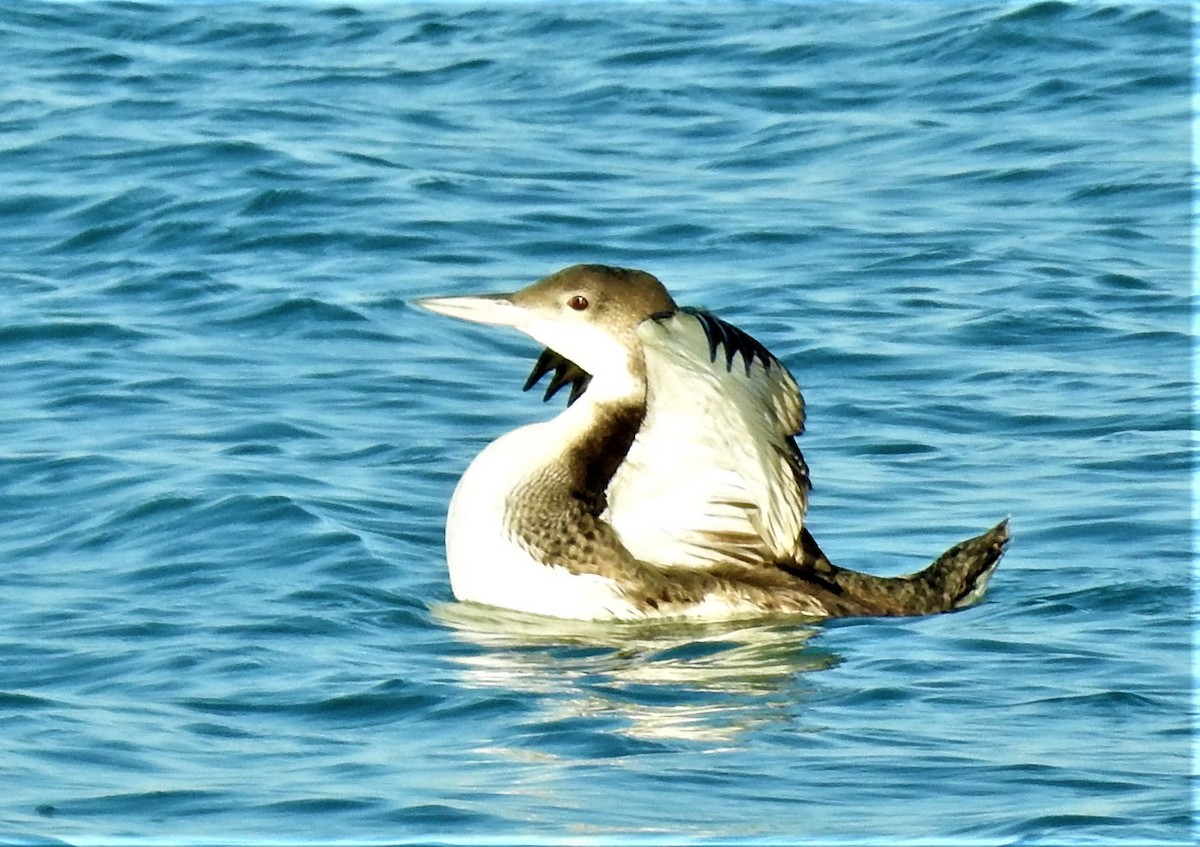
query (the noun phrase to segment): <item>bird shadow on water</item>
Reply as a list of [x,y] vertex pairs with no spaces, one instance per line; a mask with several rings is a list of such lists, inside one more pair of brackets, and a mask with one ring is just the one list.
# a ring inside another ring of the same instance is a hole
[[468,604],[448,603],[431,610],[467,649],[455,658],[462,686],[474,689],[500,689],[536,701],[539,713],[535,719],[542,728],[593,721],[596,729],[637,742],[688,743],[723,746],[747,732],[769,724],[790,721],[804,692],[803,674],[836,666],[839,658],[807,643],[821,630],[808,619],[781,616],[750,621],[702,622],[679,620],[606,623],[557,620]]

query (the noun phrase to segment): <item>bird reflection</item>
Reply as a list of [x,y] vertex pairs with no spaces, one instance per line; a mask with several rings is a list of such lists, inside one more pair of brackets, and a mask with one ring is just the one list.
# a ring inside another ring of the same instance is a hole
[[433,611],[462,641],[480,649],[456,657],[465,686],[502,689],[534,696],[544,709],[539,719],[551,721],[593,716],[616,717],[621,732],[629,738],[658,741],[692,741],[720,747],[733,741],[741,734],[765,723],[788,721],[794,713],[804,673],[834,666],[838,658],[806,643],[819,630],[793,617],[757,618],[752,621],[703,622],[675,620],[599,624],[548,618],[469,604],[452,603],[436,607]]

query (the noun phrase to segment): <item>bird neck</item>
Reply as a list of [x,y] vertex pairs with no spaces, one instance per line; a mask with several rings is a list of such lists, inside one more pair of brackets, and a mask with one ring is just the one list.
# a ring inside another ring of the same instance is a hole
[[639,394],[605,398],[592,396],[590,390],[562,415],[573,415],[563,457],[569,472],[567,476],[570,497],[585,504],[587,511],[596,516],[603,512],[606,504],[605,493],[609,483],[628,453],[644,420],[646,407],[644,390]]

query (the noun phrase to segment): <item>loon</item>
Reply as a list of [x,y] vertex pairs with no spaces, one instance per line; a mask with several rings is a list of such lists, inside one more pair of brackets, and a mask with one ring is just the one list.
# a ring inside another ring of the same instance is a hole
[[678,306],[659,279],[644,271],[591,264],[570,266],[511,294],[421,298],[416,305],[446,316],[517,329],[545,346],[524,388],[528,389],[550,374],[545,400],[570,385],[567,408],[548,421],[523,426],[491,442],[471,463],[453,492],[446,527],[446,552],[452,590],[456,599],[535,614],[582,620],[625,620],[672,616],[717,619],[784,613],[816,617],[925,615],[966,607],[978,601],[1009,540],[1007,521],[952,547],[919,573],[883,578],[832,564],[803,525],[811,486],[807,465],[793,438],[803,431],[805,409],[800,390],[787,368],[753,337],[707,311]]

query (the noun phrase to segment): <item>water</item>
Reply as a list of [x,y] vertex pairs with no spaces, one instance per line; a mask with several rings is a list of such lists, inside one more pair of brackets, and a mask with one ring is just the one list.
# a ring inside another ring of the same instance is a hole
[[[0,510],[0,751],[0,840],[81,843],[550,840],[794,841],[1185,842],[1191,837],[1191,515],[1190,8],[1148,4],[474,5],[7,4],[0,15],[5,74],[0,115]],[[453,604],[440,540],[448,497],[471,456],[500,433],[553,412],[519,389],[536,347],[519,336],[454,323],[412,309],[414,296],[510,289],[580,260],[640,266],[663,278],[681,302],[709,307],[756,335],[793,368],[810,406],[803,447],[815,480],[810,527],[834,560],[880,573],[902,573],[1010,513],[1016,538],[981,608],[930,619],[637,626],[561,625]]]

